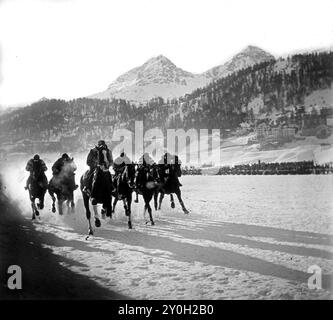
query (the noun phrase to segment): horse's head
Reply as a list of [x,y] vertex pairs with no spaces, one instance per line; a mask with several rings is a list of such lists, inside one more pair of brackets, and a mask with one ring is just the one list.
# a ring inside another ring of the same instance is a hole
[[159,174],[156,165],[144,165],[138,168],[138,172],[139,184],[146,187],[148,189],[152,189],[156,187],[156,185],[159,181]]
[[150,178],[150,180],[153,180],[157,182],[160,180],[160,174],[158,168],[158,166],[154,164],[153,165],[149,165],[148,168],[148,178]]
[[117,182],[117,193],[121,195],[126,195],[131,193],[133,188],[134,178],[135,175],[134,166],[129,164],[124,166],[121,173],[119,174]]

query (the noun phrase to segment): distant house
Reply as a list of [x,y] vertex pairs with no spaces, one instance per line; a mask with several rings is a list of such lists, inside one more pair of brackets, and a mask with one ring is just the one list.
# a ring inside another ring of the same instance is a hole
[[327,126],[333,127],[333,115],[329,115],[327,118]]
[[286,125],[277,125],[273,127],[271,127],[264,123],[262,123],[256,127],[256,137],[258,141],[265,142],[284,142],[291,141],[295,136],[296,130],[294,127],[290,127]]
[[321,114],[316,115],[310,114],[305,114],[302,120],[302,129],[306,129],[315,128],[320,125],[327,125],[327,119],[325,115],[319,115]]
[[265,123],[262,123],[258,125],[256,129],[257,139],[259,140],[265,138],[267,135],[269,130],[269,126]]
[[296,128],[295,127],[291,127],[285,126],[283,127],[282,127],[281,131],[282,137],[289,139],[291,139],[295,137],[296,132]]

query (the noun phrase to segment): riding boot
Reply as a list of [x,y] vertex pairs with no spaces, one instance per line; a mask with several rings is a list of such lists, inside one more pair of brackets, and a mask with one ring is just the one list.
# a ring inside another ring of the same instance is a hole
[[[85,181],[86,179],[86,184],[83,188],[82,191],[88,195],[90,198],[90,196],[92,192],[92,182],[94,174],[94,168],[90,168],[90,169],[86,174]],[[90,187],[91,185],[91,189]]]

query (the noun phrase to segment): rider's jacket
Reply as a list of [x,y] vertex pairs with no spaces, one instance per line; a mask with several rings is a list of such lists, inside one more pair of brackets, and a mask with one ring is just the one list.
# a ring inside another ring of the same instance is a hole
[[145,154],[141,156],[138,162],[139,165],[153,165],[155,163],[153,159],[152,159],[148,153],[145,153]]
[[158,163],[159,164],[176,164],[177,161],[177,164],[181,164],[181,162],[178,158],[178,156],[170,154],[171,153],[165,153],[161,158]]
[[[87,157],[87,161],[86,162],[88,166],[92,169],[96,168],[98,164],[98,150],[96,146],[94,149],[91,149]],[[107,167],[108,168],[110,167],[113,162],[113,158],[112,153],[110,149],[106,148],[106,154],[108,162]]]
[[75,170],[76,172],[77,167],[74,162],[73,159],[67,159],[59,158],[54,164],[52,167],[52,171],[53,175],[56,175],[60,173],[66,165],[66,168],[69,172],[74,173]]
[[31,173],[29,174],[32,174],[34,169],[34,164],[39,164],[41,167],[42,171],[47,171],[47,167],[44,161],[40,159],[38,160],[30,159],[27,164],[25,169]]
[[165,177],[166,171],[167,170],[170,172],[175,174],[176,179],[181,176],[181,162],[177,155],[172,155],[169,153],[167,153],[163,155],[158,163],[159,165],[163,167],[162,174],[163,177]]
[[125,153],[123,156],[120,156],[115,159],[113,164],[113,168],[116,174],[120,172],[123,167],[128,164],[131,164],[132,162]]

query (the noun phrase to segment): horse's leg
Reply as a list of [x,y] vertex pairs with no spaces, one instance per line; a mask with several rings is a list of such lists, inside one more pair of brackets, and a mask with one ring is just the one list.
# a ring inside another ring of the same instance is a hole
[[150,221],[152,226],[153,225],[155,224],[153,220],[152,214],[152,210],[150,204],[150,202],[152,198],[152,194],[150,193],[144,195],[144,200],[145,204],[144,211],[144,215],[145,223],[148,224],[148,222],[145,217],[145,214],[147,210],[148,210]]
[[106,216],[111,218],[109,219],[112,219],[112,195],[110,195],[110,198],[108,202],[107,203],[107,209]]
[[68,215],[70,211],[69,212],[70,208],[70,203],[69,199],[65,200],[64,201],[67,213]]
[[164,197],[164,193],[162,192],[160,192],[160,194],[159,205],[158,210],[161,210],[161,205]]
[[51,197],[52,201],[52,212],[55,213],[56,211],[55,202],[56,200],[53,190],[52,191],[49,187],[48,192]]
[[58,202],[57,200],[58,208],[59,215],[63,215],[63,206],[64,200],[60,197],[58,197]]
[[184,213],[185,214],[189,214],[189,212],[186,208],[181,197],[181,192],[179,188],[176,193],[178,199],[180,204],[181,204],[182,209]]
[[132,198],[132,194],[130,193],[127,199],[127,208],[128,214],[127,212],[128,220],[128,228],[131,229],[132,229],[131,213],[131,206]]
[[146,195],[144,191],[143,190],[142,194],[144,201],[144,208],[143,217],[146,222],[147,225],[146,216],[147,207],[146,200]]
[[74,195],[74,191],[72,191],[70,195],[70,202],[71,210],[73,213],[75,209],[73,208],[75,208]]
[[32,215],[32,220],[34,220],[37,218],[35,217],[39,215],[39,214],[35,204],[35,198],[31,198]]
[[41,209],[41,211],[44,207],[44,203],[45,195],[47,190],[45,189],[44,189],[39,200],[39,209]]
[[103,220],[105,220],[106,216],[106,204],[104,203],[102,204],[101,215]]
[[152,209],[150,205],[150,202],[153,196],[153,195],[154,194],[150,193],[147,199],[147,207],[151,223],[151,225],[155,225],[154,220],[153,222]]
[[110,200],[105,202],[104,204],[103,202],[103,206],[102,210],[106,216],[106,217],[110,217],[111,220],[112,216],[112,195],[110,199]]
[[87,194],[82,192],[83,199],[84,205],[86,212],[86,217],[88,221],[88,237],[86,239],[91,235],[93,235],[93,230],[91,224],[91,213],[89,207],[89,197],[86,195]]
[[125,215],[128,216],[128,210],[127,199],[125,198],[124,197],[123,202],[125,213]]
[[159,192],[155,190],[154,193],[153,197],[154,195],[154,206],[156,212],[158,209],[158,194]]
[[175,207],[174,199],[173,194],[170,194],[170,196],[171,208],[174,209]]
[[100,227],[101,225],[101,223],[98,215],[97,204],[96,200],[92,200],[92,204],[94,212],[95,221],[95,225],[96,227]]
[[135,191],[136,195],[136,197],[134,201],[136,203],[140,202],[139,201],[138,197],[138,193],[139,192]]
[[118,197],[116,196],[114,199],[113,206],[112,207],[112,211],[110,212],[115,213],[115,208],[118,201]]

